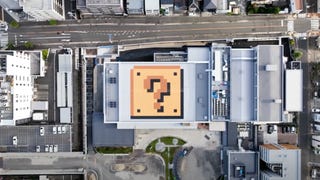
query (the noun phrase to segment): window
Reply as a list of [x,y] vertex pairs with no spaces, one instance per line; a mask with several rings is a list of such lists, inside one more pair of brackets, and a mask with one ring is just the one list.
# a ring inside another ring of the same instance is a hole
[[116,77],[110,77],[108,80],[110,84],[116,84]]
[[116,108],[117,107],[117,103],[115,101],[111,101],[110,103],[109,101],[109,107],[112,108]]

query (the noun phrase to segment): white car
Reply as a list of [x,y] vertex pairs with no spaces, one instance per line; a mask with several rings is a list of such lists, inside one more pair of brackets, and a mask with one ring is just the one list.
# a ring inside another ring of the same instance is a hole
[[12,141],[13,141],[13,145],[17,145],[18,144],[18,140],[17,136],[13,136]]
[[57,130],[58,128],[58,134],[62,134],[62,131],[61,126],[58,126]]
[[49,148],[49,152],[53,152],[53,145],[50,145]]
[[45,152],[49,152],[49,145],[45,145]]
[[40,127],[40,136],[44,136],[45,132],[45,131],[44,127]]
[[40,152],[40,145],[37,145],[36,148],[36,152]]
[[62,126],[62,133],[66,133],[66,127],[64,126]]
[[320,109],[312,108],[312,112],[320,112]]
[[58,145],[54,145],[53,150],[54,152],[58,152]]
[[53,134],[57,134],[57,127],[55,125],[53,128]]

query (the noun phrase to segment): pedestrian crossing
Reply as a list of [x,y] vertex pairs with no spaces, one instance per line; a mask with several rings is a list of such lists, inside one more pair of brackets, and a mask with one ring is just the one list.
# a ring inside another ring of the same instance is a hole
[[158,30],[121,30],[115,31],[117,30],[113,30],[109,31],[96,31],[88,32],[95,36],[98,36],[112,34],[114,36],[121,36],[136,37],[134,36],[141,34],[150,33],[161,32]]
[[317,19],[312,19],[311,22],[311,30],[319,30],[319,20]]
[[287,25],[287,31],[292,32],[294,31],[294,21],[292,20],[288,20]]

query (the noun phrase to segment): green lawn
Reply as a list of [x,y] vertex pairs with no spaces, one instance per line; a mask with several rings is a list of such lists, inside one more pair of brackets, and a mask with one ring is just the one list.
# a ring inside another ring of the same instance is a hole
[[[180,146],[184,145],[186,143],[184,140],[174,137],[169,136],[167,137],[162,137],[161,136],[160,141],[167,145],[173,145],[171,140],[175,138],[178,139],[177,147],[172,147],[166,148],[164,152],[160,153],[155,151],[155,147],[156,143],[160,140],[157,139],[153,141],[147,146],[146,151],[147,152],[152,153],[156,153],[160,155],[161,155],[165,162],[166,168],[165,166],[166,174],[166,179],[168,180],[172,180],[174,179],[171,168],[170,170],[168,165],[172,163],[174,154],[176,150],[180,148]],[[169,152],[169,157],[168,155]]]
[[127,154],[132,153],[133,149],[132,147],[98,147],[97,146],[96,151],[103,154]]

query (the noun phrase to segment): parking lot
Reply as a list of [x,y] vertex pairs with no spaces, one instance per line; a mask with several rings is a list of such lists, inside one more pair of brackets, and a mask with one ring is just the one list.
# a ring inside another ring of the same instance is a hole
[[[58,145],[58,152],[70,152],[72,147],[71,143],[71,130],[70,125],[63,125],[60,127],[64,126],[65,131],[63,134],[62,130],[60,135],[58,130],[56,134],[53,134],[53,127],[55,126],[49,125],[43,126],[4,126],[0,127],[0,152],[36,152],[36,146],[40,145],[40,152],[45,152],[45,145]],[[13,145],[13,137],[16,136],[18,140],[17,145]],[[40,127],[44,127],[44,135],[40,136]]]

